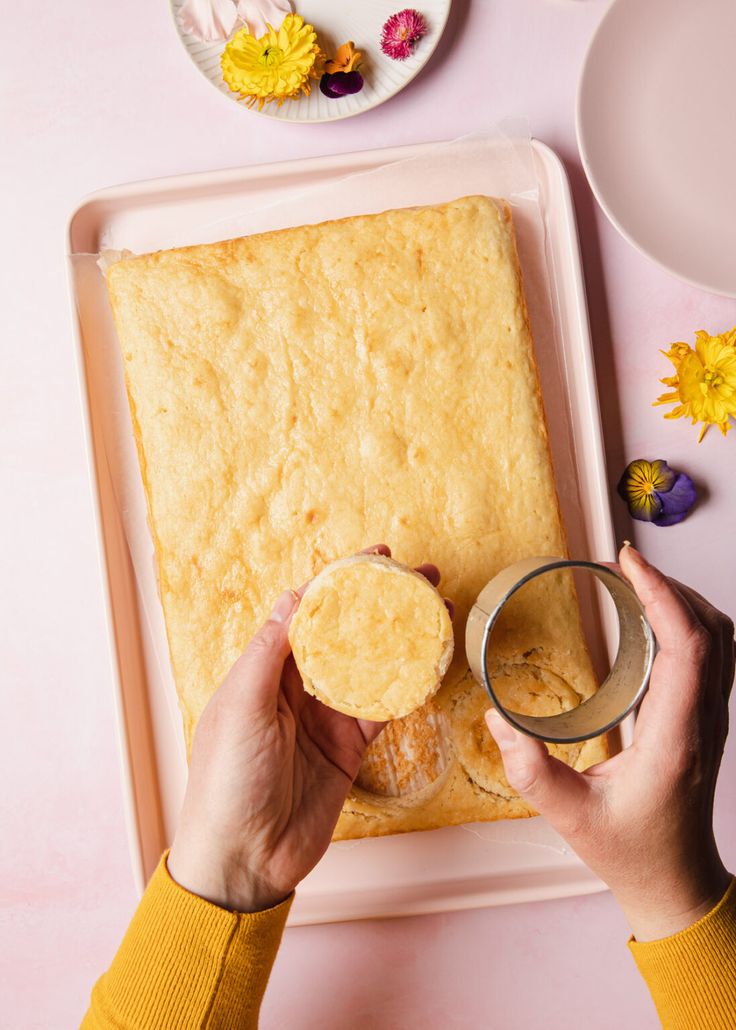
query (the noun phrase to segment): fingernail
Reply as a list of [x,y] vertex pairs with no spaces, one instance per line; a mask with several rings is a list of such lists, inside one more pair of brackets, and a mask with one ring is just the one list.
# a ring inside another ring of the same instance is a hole
[[285,590],[279,597],[275,604],[270,617],[272,621],[284,623],[288,620],[296,606],[298,599],[298,595],[292,590]]
[[514,744],[516,737],[516,731],[498,713],[495,709],[490,709],[486,714],[486,720],[489,730],[500,749]]
[[646,568],[649,564],[637,549],[630,544],[626,549],[629,559],[642,568]]

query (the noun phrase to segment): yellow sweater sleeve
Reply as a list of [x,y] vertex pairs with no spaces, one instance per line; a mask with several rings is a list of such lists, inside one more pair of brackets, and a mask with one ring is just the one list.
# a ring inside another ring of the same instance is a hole
[[640,972],[648,985],[664,1030],[733,1030],[736,1025],[736,878],[734,878],[718,904],[706,915],[687,929],[664,939],[650,942],[629,941],[629,946]]
[[274,908],[251,915],[227,911],[185,890],[169,876],[164,855],[155,871],[110,968],[95,985],[81,1030],[210,1030],[232,1028],[247,1030],[257,1027],[259,1009],[279,944],[293,896]]

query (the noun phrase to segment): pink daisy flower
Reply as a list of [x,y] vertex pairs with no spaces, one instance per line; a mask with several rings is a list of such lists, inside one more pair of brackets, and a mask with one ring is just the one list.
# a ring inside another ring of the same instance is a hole
[[389,17],[383,27],[380,45],[384,54],[395,60],[404,60],[412,54],[416,43],[428,32],[428,25],[425,17],[415,9],[407,8]]

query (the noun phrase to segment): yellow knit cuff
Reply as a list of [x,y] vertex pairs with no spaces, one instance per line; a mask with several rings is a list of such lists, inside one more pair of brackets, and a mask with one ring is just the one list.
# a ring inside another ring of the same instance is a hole
[[661,1021],[666,1030],[732,1030],[736,1025],[736,878],[733,878],[722,898],[710,912],[685,930],[658,941],[640,942],[630,939],[628,946],[642,975],[649,987]]
[[257,1027],[258,1011],[294,895],[272,909],[250,915],[227,911],[183,889],[169,875],[164,854],[147,888],[109,971],[94,986],[90,1016],[99,1015],[101,1020],[86,1022],[85,1026],[139,1027],[176,1030],[191,1027]]

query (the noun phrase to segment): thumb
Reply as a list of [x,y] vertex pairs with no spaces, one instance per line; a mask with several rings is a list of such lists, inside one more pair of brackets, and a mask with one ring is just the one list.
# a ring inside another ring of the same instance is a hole
[[290,652],[288,629],[291,618],[298,603],[298,597],[294,591],[288,590],[280,595],[269,618],[254,635],[243,654],[232,667],[223,685],[224,691],[238,695],[240,703],[247,703],[251,710],[276,711],[280,684],[285,661]]
[[486,713],[487,725],[500,751],[509,785],[536,809],[563,836],[574,835],[586,818],[590,805],[590,784],[582,775],[550,754],[542,742],[518,731],[493,709]]

